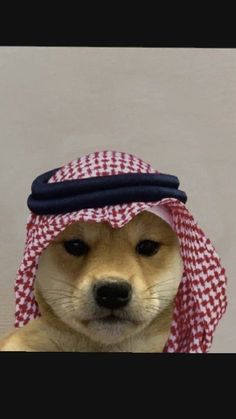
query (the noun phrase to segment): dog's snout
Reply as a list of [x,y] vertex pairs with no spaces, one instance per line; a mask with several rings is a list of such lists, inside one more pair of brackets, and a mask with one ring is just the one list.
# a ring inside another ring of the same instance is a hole
[[129,283],[125,281],[113,282],[104,281],[100,281],[95,284],[93,289],[94,297],[96,301],[99,306],[111,309],[115,309],[123,307],[127,305],[131,298],[132,292],[132,288]]

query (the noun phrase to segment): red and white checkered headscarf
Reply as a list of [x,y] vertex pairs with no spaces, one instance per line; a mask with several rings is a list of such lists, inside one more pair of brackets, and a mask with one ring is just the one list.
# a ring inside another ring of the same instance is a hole
[[[40,314],[33,290],[35,278],[39,257],[42,252],[58,234],[75,221],[84,221],[107,222],[114,228],[120,228],[130,221],[133,217],[145,210],[154,211],[171,224],[179,239],[184,268],[183,276],[176,297],[170,335],[163,352],[185,352],[200,353],[207,352],[211,345],[215,328],[226,309],[227,302],[225,289],[226,285],[225,269],[221,266],[219,257],[210,241],[204,234],[184,204],[175,198],[166,198],[156,202],[135,202],[127,204],[105,206],[101,208],[90,208],[64,214],[52,215],[38,215],[31,212],[27,224],[27,235],[23,259],[17,274],[15,289],[16,300],[15,327],[25,326],[32,319],[37,318]],[[155,169],[134,155],[115,151],[98,151],[82,157],[67,164],[61,168],[50,178],[49,183],[62,182],[68,180],[132,173],[159,173]],[[165,217],[169,212],[170,218]]]

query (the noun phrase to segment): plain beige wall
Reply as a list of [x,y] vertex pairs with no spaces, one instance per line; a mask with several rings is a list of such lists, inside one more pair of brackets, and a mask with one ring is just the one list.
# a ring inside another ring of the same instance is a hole
[[164,172],[177,175],[181,182],[181,188],[188,193],[188,207],[217,249],[228,274],[228,309],[216,332],[211,352],[236,352],[236,339],[235,322],[236,318],[235,245],[235,213],[236,195],[235,188],[236,80],[236,50],[226,49],[81,48],[1,47],[0,52],[0,127],[1,131],[0,180],[1,205],[0,212],[1,243],[0,312],[0,335],[13,325],[14,301],[13,289],[15,276],[23,254],[25,235],[25,226],[28,214],[26,202],[33,179],[40,174],[87,153],[97,150],[110,149],[134,153]]

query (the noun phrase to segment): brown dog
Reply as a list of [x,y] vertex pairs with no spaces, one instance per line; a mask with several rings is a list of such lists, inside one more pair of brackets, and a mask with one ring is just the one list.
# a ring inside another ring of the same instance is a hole
[[30,321],[25,327],[16,330],[1,340],[0,347],[1,351],[68,351],[91,352],[161,352],[168,338],[172,316],[173,303],[183,271],[183,267],[177,235],[165,221],[150,212],[144,211],[136,216],[122,228],[114,229],[106,223],[86,222],[76,222],[67,227],[43,252],[40,256],[35,285],[35,295],[42,315],[39,319]]

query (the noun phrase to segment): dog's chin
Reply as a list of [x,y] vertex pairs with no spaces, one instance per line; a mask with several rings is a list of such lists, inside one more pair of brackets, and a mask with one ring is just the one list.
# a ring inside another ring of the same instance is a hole
[[86,327],[88,335],[90,339],[101,343],[105,345],[113,344],[118,343],[131,336],[136,333],[140,326],[139,326],[132,322],[128,320],[122,320],[111,318],[105,319],[95,319],[89,322]]
[[[129,319],[124,319],[111,315],[101,318],[97,317],[89,319],[77,321],[77,330],[81,332],[91,340],[98,343],[105,345],[110,345],[119,343],[128,338],[132,336],[138,332],[144,327],[143,323],[139,322]],[[73,325],[75,328],[75,321]]]

